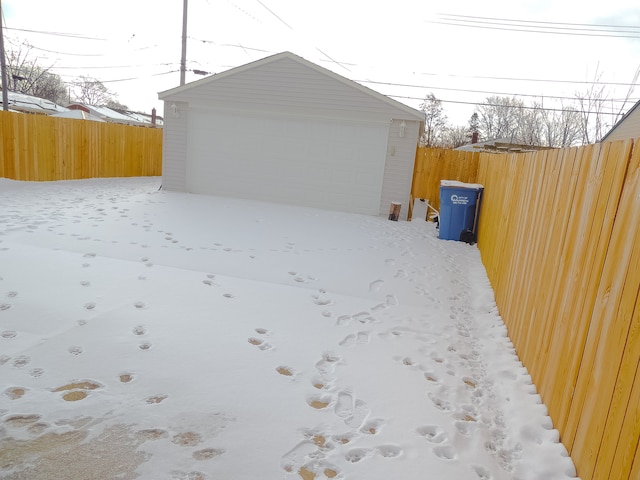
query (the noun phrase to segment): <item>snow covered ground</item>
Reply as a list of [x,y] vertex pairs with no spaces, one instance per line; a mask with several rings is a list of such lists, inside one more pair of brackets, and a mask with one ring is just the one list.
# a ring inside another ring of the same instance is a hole
[[392,221],[382,218],[231,199],[159,191],[160,178],[133,178],[34,183],[0,180],[0,476],[4,479],[327,479],[493,479],[546,480],[574,478],[575,471],[531,379],[517,357],[499,314],[476,246],[438,239],[433,223]]

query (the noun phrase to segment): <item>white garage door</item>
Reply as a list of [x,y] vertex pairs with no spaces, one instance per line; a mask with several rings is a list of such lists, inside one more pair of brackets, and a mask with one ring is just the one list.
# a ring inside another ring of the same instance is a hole
[[298,118],[229,114],[214,114],[204,111],[192,110],[189,119],[189,140],[186,178],[188,191],[193,192],[236,197],[377,215],[379,211],[387,143],[388,125],[374,124],[367,125],[345,122],[323,121]]

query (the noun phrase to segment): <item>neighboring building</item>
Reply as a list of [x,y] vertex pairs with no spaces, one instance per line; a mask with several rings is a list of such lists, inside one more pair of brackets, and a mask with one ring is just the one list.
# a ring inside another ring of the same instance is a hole
[[[96,106],[74,103],[67,108],[74,110],[80,110],[84,111],[109,123],[115,123],[136,126],[154,126],[158,127],[162,126],[162,118],[136,112],[116,110],[105,106]],[[153,123],[154,117],[156,124]]]
[[[59,113],[68,111],[68,109],[49,100],[20,93],[7,91],[8,103],[8,109],[11,111],[23,113],[48,114]],[[0,107],[2,104],[2,97],[0,94]]]
[[526,145],[513,143],[506,139],[496,139],[492,140],[489,140],[482,142],[473,143],[459,147],[453,150],[478,152],[497,153],[520,153],[530,151],[545,150],[550,148],[548,147]]
[[603,136],[600,142],[620,140],[640,137],[640,100],[617,122],[607,134]]
[[399,202],[403,204],[402,218],[407,214],[417,144],[424,120],[422,113],[288,52],[284,52],[160,93],[159,98],[164,101],[163,164],[163,189],[235,197],[375,215],[388,214],[391,202]]
[[[101,121],[139,126],[151,126],[162,127],[162,117],[137,112],[125,111],[118,111],[105,107],[97,107],[79,104],[72,104],[66,107],[57,104],[49,100],[21,93],[7,91],[9,111],[21,113],[26,113],[50,115],[59,117],[74,118],[81,118],[93,120],[99,119]],[[2,109],[2,98],[0,94],[0,109]],[[81,111],[89,115],[81,115],[76,112]]]
[[50,115],[51,117],[62,118],[78,119],[94,121],[100,122],[104,123],[104,120],[91,114],[79,109],[75,109],[73,110],[69,110],[62,112]]

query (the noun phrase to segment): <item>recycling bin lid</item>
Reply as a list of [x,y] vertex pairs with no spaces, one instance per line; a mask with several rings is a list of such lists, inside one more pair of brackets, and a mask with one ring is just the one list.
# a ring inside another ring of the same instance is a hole
[[466,183],[454,180],[441,180],[440,184],[442,188],[443,187],[458,188],[465,188],[469,189],[478,190],[484,189],[484,185],[478,184]]

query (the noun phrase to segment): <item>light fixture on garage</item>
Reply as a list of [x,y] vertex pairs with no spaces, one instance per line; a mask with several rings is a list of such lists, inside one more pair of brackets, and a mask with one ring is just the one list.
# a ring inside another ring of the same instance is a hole
[[171,111],[173,116],[175,117],[179,117],[178,107],[177,106],[175,102],[171,105]]
[[399,133],[399,137],[405,137],[406,129],[406,124],[404,119],[400,125]]

